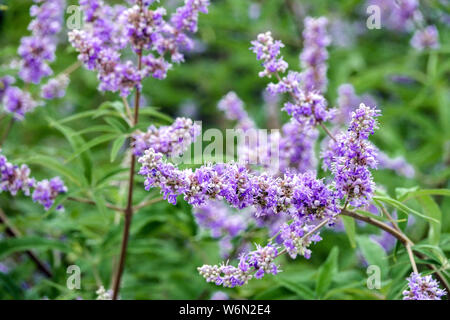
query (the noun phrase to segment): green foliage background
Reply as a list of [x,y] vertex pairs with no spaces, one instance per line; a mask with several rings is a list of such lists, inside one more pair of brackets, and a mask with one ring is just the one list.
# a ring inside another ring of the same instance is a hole
[[[49,102],[26,117],[25,121],[15,124],[3,150],[11,161],[29,163],[37,179],[61,175],[70,187],[69,196],[91,197],[98,205],[72,203],[61,198],[66,208],[64,213],[46,212],[27,198],[0,194],[0,205],[11,221],[25,236],[18,240],[0,239],[0,261],[13,266],[7,275],[0,273],[0,299],[57,299],[94,298],[100,283],[109,288],[112,275],[112,261],[119,251],[123,222],[120,215],[106,208],[105,201],[124,206],[125,199],[124,184],[117,183],[118,178],[127,179],[124,171],[118,171],[125,153],[120,149],[117,159],[111,163],[110,155],[113,142],[101,143],[87,150],[79,149],[106,132],[77,132],[100,125],[107,125],[105,114],[97,118],[87,117],[68,122],[61,122],[65,117],[109,106],[104,102],[118,100],[115,95],[98,93],[95,73],[80,68],[72,74],[66,98]],[[217,242],[199,230],[188,205],[181,200],[175,207],[161,201],[134,214],[121,298],[126,299],[208,299],[218,289],[234,298],[257,299],[368,299],[399,298],[410,270],[404,250],[386,255],[366,236],[379,231],[369,226],[357,226],[356,248],[352,247],[346,234],[329,231],[323,233],[324,240],[314,246],[311,261],[300,258],[294,261],[283,257],[280,261],[283,271],[280,275],[252,281],[243,288],[221,289],[205,282],[195,269],[203,264],[217,264],[220,260]],[[369,93],[375,97],[382,112],[379,129],[373,138],[376,145],[392,156],[402,155],[415,167],[417,177],[408,180],[388,170],[375,171],[375,180],[394,199],[407,191],[395,188],[448,189],[450,172],[450,54],[449,27],[439,21],[440,13],[450,11],[437,1],[420,1],[426,17],[439,26],[441,49],[431,52],[417,52],[409,46],[410,34],[396,33],[386,30],[364,30],[349,47],[330,46],[328,100],[332,106],[336,101],[338,85],[345,83],[354,84],[358,94]],[[144,83],[144,96],[150,108],[174,117],[194,110],[193,119],[203,121],[203,127],[230,127],[216,107],[218,100],[231,89],[245,101],[248,111],[262,128],[267,122],[262,96],[267,81],[257,77],[260,66],[248,46],[258,33],[269,30],[287,45],[282,52],[292,68],[299,68],[298,55],[302,49],[301,33],[303,16],[324,16],[365,25],[364,2],[355,0],[329,1],[263,0],[213,0],[209,14],[200,16],[198,39],[202,51],[187,55],[186,63],[175,67],[164,81],[149,79]],[[427,216],[442,217],[436,247],[422,247],[428,259],[446,272],[450,247],[450,199],[441,195],[414,197],[404,203]],[[15,59],[20,37],[27,35],[29,1],[0,1],[7,9],[0,12],[0,66]],[[369,290],[366,286],[366,269],[359,257],[361,251],[370,263],[383,265],[383,281],[381,290]],[[50,265],[55,274],[52,279],[43,278],[25,255],[18,252],[26,248],[32,249]],[[57,74],[77,60],[64,35],[53,68]],[[423,219],[416,217],[416,223],[406,231],[414,241],[428,245],[429,224]],[[73,291],[66,288],[67,265],[79,265],[82,271],[82,289]],[[167,119],[153,111],[140,120],[143,125],[168,123]],[[390,80],[392,75],[407,75],[415,81],[400,85]],[[260,4],[261,14],[256,20],[249,17],[249,6]],[[261,243],[265,242],[265,231],[260,229],[251,240]],[[142,188],[136,190],[136,203],[150,196]],[[7,124],[6,119],[0,123],[0,133]]]

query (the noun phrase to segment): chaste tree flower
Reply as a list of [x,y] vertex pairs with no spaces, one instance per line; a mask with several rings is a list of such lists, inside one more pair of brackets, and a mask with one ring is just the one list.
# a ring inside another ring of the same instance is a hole
[[[58,195],[62,194],[67,192],[67,188],[59,177],[56,177],[49,180],[36,181],[34,178],[30,177],[31,171],[28,166],[24,164],[20,166],[14,165],[8,161],[6,157],[2,155],[0,149],[0,192],[9,192],[12,196],[16,196],[20,190],[27,196],[32,196],[33,201],[39,203],[44,206],[45,210],[48,211],[53,205]],[[63,210],[63,206],[58,206],[56,210]],[[34,190],[31,195],[31,189],[35,189]]]
[[138,133],[133,136],[134,140],[133,141],[134,154],[141,157],[146,149],[152,148],[156,151],[172,157],[181,155],[195,140],[200,133],[200,126],[192,121],[191,119],[183,118],[177,118],[171,126],[162,126],[158,128],[152,125],[148,129],[146,133]]
[[52,71],[48,64],[55,59],[55,55],[57,39],[56,34],[61,31],[62,27],[65,4],[65,0],[34,0],[35,4],[30,8],[30,15],[34,18],[28,26],[28,30],[32,31],[32,36],[21,38],[21,43],[17,52],[21,57],[19,76],[24,82],[38,84],[42,78],[51,75]]
[[331,164],[331,171],[334,175],[334,181],[336,189],[340,197],[346,196],[349,203],[356,207],[368,204],[374,191],[374,183],[369,169],[375,169],[377,164],[376,157],[376,149],[368,141],[369,135],[373,134],[378,125],[376,119],[379,115],[379,110],[371,108],[361,104],[359,108],[352,114],[352,118],[348,131],[337,136],[335,140],[331,140],[330,143],[327,163]]
[[448,293],[444,290],[439,288],[437,281],[433,279],[431,275],[423,276],[420,274],[413,272],[407,280],[408,282],[408,289],[403,292],[403,300],[441,300],[441,297],[446,295]]
[[[132,7],[128,8],[121,6],[111,6],[100,0],[81,0],[80,4],[86,13],[85,18],[85,27],[81,30],[74,30],[69,33],[69,40],[74,48],[79,52],[79,58],[89,70],[96,70],[100,81],[99,90],[104,91],[120,92],[120,96],[128,96],[133,88],[141,89],[143,79],[149,76],[159,79],[164,79],[171,65],[165,58],[166,54],[170,54],[172,62],[178,63],[184,61],[183,50],[189,50],[193,49],[193,43],[186,32],[196,33],[199,13],[207,13],[208,0],[185,0],[184,5],[176,10],[168,21],[165,20],[166,10],[162,7],[150,9],[154,1],[147,1],[139,0],[131,2]],[[122,61],[122,54],[128,45],[141,57],[139,65],[136,67],[131,60]]]

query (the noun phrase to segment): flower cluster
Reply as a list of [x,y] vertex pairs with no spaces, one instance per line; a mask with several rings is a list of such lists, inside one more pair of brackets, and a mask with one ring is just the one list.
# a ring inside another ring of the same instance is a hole
[[4,77],[0,77],[0,101],[2,100],[6,92],[11,85],[12,84],[16,81],[15,80],[12,76],[2,76]]
[[423,26],[424,19],[422,14],[419,9],[419,0],[403,0],[399,1],[383,0],[368,0],[366,5],[377,5],[381,10],[381,14],[383,17],[383,24],[388,28],[397,31],[415,31],[410,43],[412,47],[420,51],[427,49],[435,49],[439,48],[439,37],[437,28],[433,25]]
[[328,58],[328,53],[326,48],[330,43],[330,38],[327,32],[328,21],[325,17],[315,18],[307,17],[304,21],[305,28],[303,32],[304,44],[304,48],[300,56],[301,65],[304,69],[301,75],[302,85],[303,89],[308,92],[310,91],[325,92],[327,85],[327,66],[326,61]]
[[296,100],[294,103],[288,102],[285,105],[283,109],[296,120],[301,124],[304,124],[308,122],[313,125],[319,123],[327,121],[333,118],[334,114],[334,109],[328,110],[327,107],[327,102],[323,96],[314,92],[308,91],[305,94],[304,91],[300,91],[298,95],[296,95]]
[[417,273],[412,273],[408,279],[407,277],[408,285],[408,290],[403,291],[403,300],[441,300],[441,297],[447,294],[445,290],[439,288],[437,281],[433,279],[431,275],[423,276]]
[[316,227],[313,225],[305,225],[300,219],[295,219],[291,224],[286,223],[281,226],[280,231],[280,238],[287,252],[293,260],[299,255],[303,256],[308,260],[311,256],[311,250],[308,248],[312,242],[318,242],[322,240],[318,232],[309,236],[305,236]]
[[274,74],[280,73],[284,73],[288,67],[287,63],[280,54],[280,49],[285,46],[281,41],[273,39],[270,31],[257,35],[257,40],[251,42],[252,46],[251,49],[256,55],[258,60],[262,60],[262,65],[264,70],[259,73],[259,77],[270,77]]
[[52,71],[48,64],[54,60],[57,40],[56,35],[62,28],[64,10],[65,6],[65,0],[50,0],[46,1],[38,0],[34,0],[35,4],[30,8],[30,15],[34,18],[28,26],[28,30],[33,31],[31,36],[22,38],[18,53],[21,57],[21,62],[19,74],[20,78],[25,82],[38,84],[42,78],[51,75]]
[[158,128],[152,125],[148,129],[146,133],[138,133],[133,136],[134,140],[133,145],[135,155],[139,156],[143,155],[145,150],[152,148],[156,151],[172,157],[178,156],[184,152],[195,140],[200,133],[201,129],[199,125],[195,123],[190,119],[186,118],[177,118],[171,126],[162,126]]
[[[42,204],[47,211],[52,207],[57,196],[62,193],[66,193],[67,189],[62,181],[58,176],[49,181],[47,180],[37,181],[33,178],[29,176],[31,172],[28,166],[24,164],[20,166],[14,165],[8,161],[6,157],[0,154],[0,193],[5,191],[9,192],[12,196],[16,196],[19,191],[21,191],[27,196],[32,196],[33,201]],[[62,210],[63,206],[59,206],[56,210]],[[33,193],[31,195],[31,189],[34,189]]]
[[437,29],[433,24],[422,29],[417,30],[414,34],[411,40],[411,46],[416,49],[420,51],[427,49],[437,49],[440,47],[439,40],[439,34]]
[[4,107],[5,111],[13,115],[15,119],[20,121],[24,119],[25,114],[34,110],[38,105],[38,103],[32,99],[30,93],[23,91],[17,87],[8,87],[5,91],[2,102]]
[[50,79],[46,84],[42,86],[41,91],[41,97],[49,100],[57,98],[61,98],[65,96],[66,89],[69,83],[69,78],[64,74],[61,75],[55,78]]
[[260,279],[266,274],[271,274],[275,275],[280,272],[279,267],[273,262],[279,253],[277,248],[271,244],[264,247],[257,245],[256,250],[250,252],[241,256],[238,267],[236,267],[226,264],[210,266],[211,265],[204,265],[198,268],[200,275],[204,277],[207,282],[213,282],[217,285],[220,285],[231,288],[244,285],[248,283],[248,281],[254,277]]
[[22,191],[25,195],[30,196],[30,190],[35,184],[35,179],[30,177],[31,172],[28,166],[24,165],[18,166],[14,165],[8,161],[6,157],[0,154],[0,192],[4,191],[8,191],[11,195],[16,196],[19,191]]
[[218,109],[225,112],[226,117],[230,120],[237,121],[237,127],[245,131],[255,128],[255,124],[248,114],[245,110],[243,101],[239,98],[235,92],[229,92],[219,101],[218,105]]
[[[325,62],[328,57],[326,47],[330,41],[326,31],[327,20],[323,18],[314,19],[309,17],[304,20],[307,27],[304,32],[305,48],[301,55],[302,65],[306,69],[301,73],[290,70],[286,76],[281,78],[279,74],[285,72],[287,68],[287,64],[279,57],[280,53],[280,49],[284,45],[279,41],[274,41],[271,36],[270,32],[258,35],[258,39],[252,42],[253,46],[252,49],[257,55],[257,59],[262,59],[265,70],[259,74],[261,77],[265,76],[269,77],[273,74],[277,74],[278,83],[270,83],[267,88],[272,94],[289,93],[294,101],[285,103],[284,110],[303,125],[306,121],[315,124],[330,120],[334,117],[335,110],[327,110],[327,103],[324,97],[320,93],[326,88],[326,66]],[[273,65],[284,67],[270,68]]]
[[[67,192],[67,188],[59,177],[56,177],[49,180],[46,179],[36,183],[34,192],[33,193],[32,198],[34,202],[37,202],[44,206],[45,210],[49,210],[53,205],[55,198],[60,194]],[[55,209],[61,210],[63,206],[59,206]]]
[[[167,12],[162,6],[153,10],[148,7],[153,1],[134,0],[132,8],[126,8],[122,6],[109,6],[101,0],[83,0],[79,2],[86,13],[85,18],[85,27],[81,30],[74,30],[69,33],[69,40],[79,53],[79,58],[88,69],[97,71],[100,82],[99,89],[103,91],[119,91],[122,96],[128,96],[133,88],[141,89],[143,79],[151,75],[155,78],[162,79],[166,77],[167,72],[172,65],[163,58],[167,53],[171,55],[171,60],[177,63],[185,60],[181,50],[190,50],[194,47],[192,41],[185,32],[196,32],[199,12],[206,13],[210,0],[185,0],[184,6],[177,9],[168,22],[163,19]],[[128,45],[143,58],[137,67],[129,60],[123,62],[121,58],[122,52]],[[144,50],[153,51],[153,53],[144,54]]]
[[353,113],[351,122],[347,132],[339,134],[334,141],[330,139],[329,148],[323,156],[325,165],[331,170],[334,175],[334,180],[337,191],[340,197],[347,196],[347,201],[352,205],[356,207],[366,204],[371,198],[374,191],[374,184],[369,168],[375,169],[377,164],[376,157],[376,150],[368,140],[369,135],[373,134],[378,125],[376,119],[379,115],[379,110],[361,104],[359,108]]
[[338,110],[336,111],[336,115],[333,122],[339,125],[346,125],[351,119],[352,112],[362,103],[370,107],[374,107],[376,103],[373,97],[367,94],[360,96],[357,95],[353,86],[353,85],[347,83],[339,86],[338,89],[338,95],[337,102]]
[[[365,94],[361,96],[357,95],[354,88],[351,84],[342,84],[338,89],[338,95],[337,102],[338,108],[333,122],[335,126],[332,132],[339,133],[339,127],[344,125],[351,120],[352,112],[362,103],[370,107],[375,107],[376,103],[374,99],[371,95]],[[385,153],[373,145],[377,158],[378,168],[389,169],[394,171],[399,175],[411,178],[414,176],[415,172],[414,168],[402,157],[391,158]],[[323,168],[326,169],[331,166],[330,150],[325,150],[323,154],[324,156]],[[325,147],[330,144],[330,137],[323,140]]]
[[288,213],[303,218],[331,216],[339,212],[337,208],[334,194],[320,180],[316,180],[311,174],[286,174],[282,177],[276,177],[265,174],[258,175],[252,174],[244,165],[233,163],[206,165],[194,170],[181,170],[164,159],[162,153],[157,153],[150,147],[139,160],[142,165],[140,174],[146,176],[145,186],[147,190],[153,187],[159,187],[164,197],[171,203],[176,203],[177,196],[183,194],[186,201],[191,205],[198,206],[211,199],[223,199],[234,208],[241,209],[252,206],[256,208],[256,215],[258,216]]

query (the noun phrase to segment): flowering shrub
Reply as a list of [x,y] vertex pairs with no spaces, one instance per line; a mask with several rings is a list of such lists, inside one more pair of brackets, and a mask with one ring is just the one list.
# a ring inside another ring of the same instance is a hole
[[[149,0],[108,1],[78,0],[79,27],[66,29],[64,17],[68,3],[62,0],[34,0],[29,10],[27,35],[8,43],[15,50],[4,50],[5,63],[0,74],[0,224],[0,287],[5,274],[14,279],[6,283],[16,289],[0,298],[112,299],[127,298],[252,298],[256,299],[305,298],[440,300],[448,295],[449,208],[448,151],[448,90],[447,37],[448,16],[437,8],[422,8],[418,1],[368,1],[353,11],[364,22],[361,8],[377,6],[384,18],[383,32],[394,37],[373,45],[373,35],[348,17],[316,16],[314,8],[299,9],[293,4],[281,7],[293,30],[283,31],[275,24],[268,32],[266,20],[275,7],[261,8],[259,2],[227,4],[206,0],[159,1]],[[244,11],[253,40],[241,37],[245,32],[221,25],[219,16],[234,17],[235,24]],[[69,265],[82,269],[82,289],[70,287],[64,276]],[[237,142],[214,127],[222,127],[231,122]],[[24,251],[30,260],[16,262],[9,254]],[[339,32],[338,19],[354,32]],[[402,39],[397,49],[385,51],[385,47]],[[300,69],[296,70],[292,52],[298,57]],[[183,102],[179,111],[165,108]],[[231,158],[222,141],[232,145]],[[251,108],[262,96],[263,106]]]

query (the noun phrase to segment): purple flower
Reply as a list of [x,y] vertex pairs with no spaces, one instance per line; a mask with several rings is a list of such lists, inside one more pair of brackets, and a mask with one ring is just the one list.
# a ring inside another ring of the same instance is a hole
[[304,69],[301,75],[303,89],[307,91],[314,91],[323,92],[326,90],[327,82],[326,74],[327,70],[326,60],[328,59],[328,53],[326,48],[330,43],[331,41],[326,29],[329,21],[324,17],[316,18],[307,17],[304,21],[305,28],[303,32],[304,44],[304,48],[300,56],[301,65]]
[[65,96],[66,89],[68,85],[70,80],[69,79],[66,75],[62,75],[55,78],[53,78],[49,80],[46,84],[42,86],[41,91],[41,97],[45,99],[49,99],[61,98]]
[[29,93],[23,91],[17,87],[8,87],[5,92],[3,99],[3,103],[5,111],[12,114],[16,120],[20,121],[24,119],[25,114],[32,111],[37,107],[37,103],[34,101]]
[[312,173],[300,174],[286,174],[282,177],[276,177],[265,174],[255,175],[242,165],[233,163],[225,164],[206,165],[194,170],[181,170],[163,159],[163,155],[149,148],[139,160],[142,165],[140,174],[146,176],[145,186],[147,190],[153,187],[160,187],[162,195],[174,204],[178,195],[184,194],[184,199],[192,205],[197,206],[204,204],[209,199],[223,199],[234,208],[241,209],[251,206],[256,207],[256,216],[272,215],[282,213],[289,213],[309,220],[316,216],[321,218],[325,216],[330,217],[338,212],[335,203],[335,196],[321,180],[316,180]]
[[28,30],[32,31],[32,36],[21,38],[21,43],[17,52],[21,57],[21,64],[19,72],[19,77],[25,82],[38,84],[42,78],[51,75],[52,71],[48,64],[54,60],[57,40],[56,34],[61,31],[65,4],[65,0],[48,0],[48,1],[34,0],[36,4],[31,7],[30,14],[34,18],[28,26]]
[[335,110],[334,109],[328,110],[327,107],[327,103],[325,99],[322,95],[312,92],[300,92],[295,102],[287,102],[283,109],[291,116],[301,124],[306,123],[314,124],[324,122],[329,120],[333,118]]
[[287,252],[293,260],[299,255],[303,256],[307,259],[309,259],[311,255],[311,250],[307,248],[313,242],[317,242],[322,240],[318,232],[309,236],[305,238],[304,236],[315,228],[315,225],[309,225],[305,224],[301,219],[296,219],[290,224],[286,223],[281,226],[280,231],[280,238]]
[[356,207],[367,204],[371,198],[374,191],[374,183],[369,169],[375,169],[377,164],[376,157],[376,149],[368,140],[369,135],[374,133],[374,131],[377,127],[377,121],[376,119],[379,115],[379,110],[370,108],[361,103],[359,108],[353,113],[348,132],[339,134],[335,140],[330,140],[328,149],[323,155],[325,159],[324,165],[330,169],[334,175],[334,180],[337,191],[340,197],[346,196],[350,204]]
[[403,292],[403,300],[441,300],[441,297],[446,295],[448,293],[444,290],[439,288],[439,285],[437,281],[433,279],[431,275],[423,276],[420,274],[415,273],[411,273],[410,277],[407,278],[408,284],[408,289]]
[[218,105],[218,109],[224,112],[227,118],[231,120],[234,120],[238,122],[238,128],[242,129],[245,131],[255,128],[255,125],[253,121],[248,115],[244,108],[244,102],[239,98],[235,92],[229,92],[219,101]]
[[262,60],[262,65],[264,70],[259,73],[259,77],[270,77],[276,73],[284,73],[288,66],[287,62],[280,56],[280,49],[285,46],[281,41],[273,39],[270,31],[260,34],[257,36],[257,40],[251,42],[252,46],[251,49],[256,55],[258,60]]
[[[141,90],[142,82],[146,77],[151,76],[157,79],[164,79],[172,65],[165,60],[166,54],[170,54],[173,62],[181,62],[184,58],[181,50],[191,50],[193,46],[192,40],[186,35],[185,31],[196,32],[199,12],[207,13],[207,7],[210,3],[206,0],[185,0],[185,4],[174,13],[169,22],[164,20],[166,10],[160,7],[153,10],[148,7],[154,1],[128,1],[133,6],[129,8],[121,6],[110,6],[99,0],[82,0],[80,3],[86,13],[85,18],[86,26],[81,30],[74,30],[69,33],[69,40],[74,48],[79,52],[79,60],[83,62],[88,69],[97,71],[100,83],[99,90],[117,92],[124,97],[129,95],[133,89]],[[133,50],[143,57],[140,70],[130,61],[121,61],[122,51],[126,49],[129,43]],[[155,53],[147,53],[143,51],[152,51]]]
[[246,254],[241,255],[238,267],[236,267],[226,264],[216,265],[212,266],[208,265],[204,265],[198,268],[200,275],[204,277],[207,282],[213,282],[217,285],[220,285],[231,288],[244,285],[248,283],[248,281],[254,277],[258,279],[262,278],[266,274],[271,274],[276,275],[279,271],[279,266],[274,263],[275,258],[278,256],[278,249],[269,243],[267,246],[263,247],[257,245],[256,250],[250,252]]
[[18,191],[22,190],[26,196],[30,195],[30,189],[34,186],[35,182],[34,178],[30,178],[30,171],[29,167],[25,165],[17,166],[12,164],[8,162],[6,157],[0,154],[0,193],[4,191],[8,192],[13,196],[17,195]]
[[142,156],[145,150],[152,148],[156,151],[172,157],[181,155],[195,140],[201,132],[201,127],[190,119],[184,118],[177,118],[171,126],[162,126],[158,128],[152,125],[148,128],[147,132],[135,134],[133,146],[135,155]]
[[437,29],[434,25],[430,25],[421,30],[417,30],[414,34],[411,40],[411,46],[420,51],[427,49],[437,49],[440,47],[439,40],[439,34]]
[[[58,195],[67,192],[67,188],[59,177],[56,177],[49,180],[46,179],[36,183],[35,189],[32,195],[33,202],[38,202],[44,206],[45,210],[49,210],[53,205],[55,200]],[[57,210],[61,210],[64,209],[60,206],[58,206]]]
[[9,87],[15,82],[15,79],[12,77],[7,75],[7,76],[0,77],[0,101],[3,99],[4,95]]
[[398,1],[386,0],[368,0],[365,6],[375,5],[381,9],[381,14],[383,26],[395,31],[407,31],[413,27],[413,20],[415,16],[420,20],[419,4],[419,0],[402,0]]

